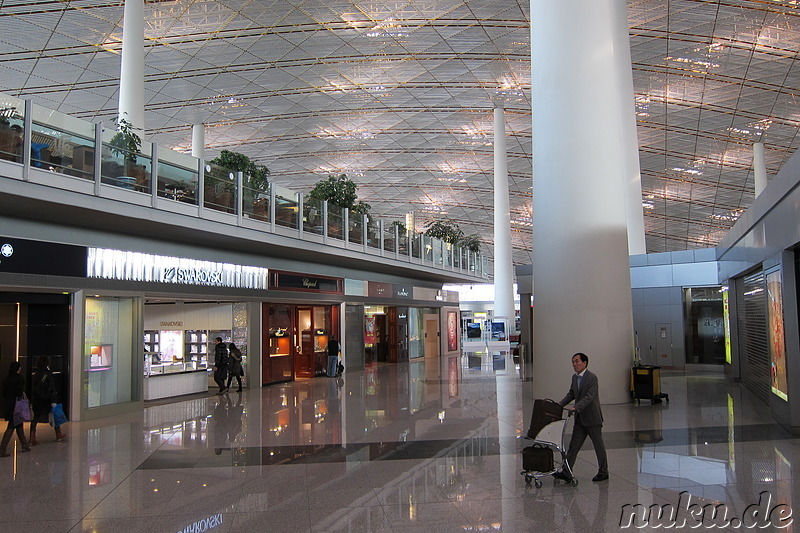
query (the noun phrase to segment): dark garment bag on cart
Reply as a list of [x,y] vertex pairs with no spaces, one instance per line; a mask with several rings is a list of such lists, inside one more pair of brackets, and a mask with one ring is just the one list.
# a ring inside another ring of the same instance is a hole
[[551,472],[554,468],[554,463],[553,450],[546,446],[536,444],[526,447],[522,450],[523,466],[523,470],[527,471],[542,472]]
[[527,435],[529,438],[534,439],[541,429],[553,422],[562,419],[562,407],[556,402],[550,399],[535,399],[530,426]]

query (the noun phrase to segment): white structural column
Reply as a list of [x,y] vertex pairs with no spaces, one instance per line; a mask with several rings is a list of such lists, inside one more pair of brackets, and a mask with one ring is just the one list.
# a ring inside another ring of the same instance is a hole
[[572,372],[570,356],[582,351],[590,357],[589,368],[599,376],[602,403],[629,402],[629,377],[633,354],[633,333],[630,272],[628,250],[624,144],[621,132],[621,114],[634,112],[630,105],[623,109],[617,91],[620,85],[616,60],[620,39],[614,37],[616,10],[625,10],[625,3],[613,0],[531,0],[533,134],[534,138],[533,249],[534,328],[533,332],[534,396],[560,399],[567,392]]
[[501,104],[494,109],[494,281],[495,289],[494,318],[505,318],[509,327],[513,325],[514,315],[513,272],[511,240],[509,194],[504,110]]
[[624,173],[628,227],[628,246],[630,255],[646,254],[646,248],[642,199],[641,177],[634,91],[626,3],[622,2],[621,9],[614,9],[611,14],[613,21],[614,54],[616,77],[618,83],[617,94],[620,100],[620,131],[623,154]]
[[137,129],[144,130],[145,126],[144,119],[144,0],[125,0],[123,26],[122,51],[119,96],[118,116],[128,121]]
[[204,124],[192,124],[192,140],[191,155],[200,159],[205,159],[204,152],[205,139],[204,132]]
[[755,196],[758,197],[767,186],[768,180],[766,169],[764,142],[758,142],[753,144],[753,164],[755,183]]

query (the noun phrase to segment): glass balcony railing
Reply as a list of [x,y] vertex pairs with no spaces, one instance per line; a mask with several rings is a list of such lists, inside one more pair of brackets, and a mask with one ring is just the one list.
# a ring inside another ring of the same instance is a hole
[[298,216],[299,204],[296,200],[280,195],[275,195],[275,224],[282,227],[297,229],[298,227]]
[[31,166],[90,180],[94,180],[94,157],[95,131],[94,124],[33,104],[32,109],[31,142]]
[[[266,222],[258,227],[264,231],[303,230],[295,234],[300,240],[306,235],[318,235],[328,239],[327,244],[359,250],[429,267],[459,271],[472,276],[486,277],[487,258],[423,235],[395,229],[396,223],[363,217],[333,204],[311,199],[303,199],[294,191],[269,183],[264,187],[251,187],[249,177],[184,153],[158,148],[143,140],[139,152],[132,152],[111,144],[116,131],[0,93],[0,164],[22,164],[25,172],[3,174],[8,178],[27,179],[35,171],[48,172],[48,184],[86,194],[106,195],[113,190],[131,191],[114,193],[113,200],[154,206],[159,209],[173,209],[177,201],[187,205],[180,213],[191,214],[191,205],[196,208],[196,216],[203,217],[205,212],[218,212],[238,215],[227,219],[213,218],[224,223],[245,224],[244,220]],[[96,183],[93,190],[75,186],[76,179]],[[62,179],[63,183],[55,185],[52,179]]]
[[304,198],[303,205],[303,231],[306,232],[317,235],[323,235],[324,231],[323,220],[323,201],[309,198]]
[[207,163],[205,168],[203,189],[204,193],[204,208],[227,213],[235,213],[235,207],[237,187],[236,184],[237,174],[230,170],[220,166],[211,163]]
[[343,241],[345,236],[344,229],[345,209],[330,203],[327,204],[328,227],[328,237],[334,239]]

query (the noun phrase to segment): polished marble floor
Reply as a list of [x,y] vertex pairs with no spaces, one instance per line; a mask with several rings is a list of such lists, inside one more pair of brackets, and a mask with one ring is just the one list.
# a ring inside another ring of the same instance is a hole
[[[523,439],[530,412],[530,382],[519,379],[509,357],[502,354],[469,354],[460,357],[372,367],[334,379],[320,378],[219,396],[202,395],[146,407],[143,413],[68,425],[68,442],[57,444],[48,428],[42,428],[40,443],[30,454],[14,448],[12,457],[0,459],[0,523],[6,532],[184,533],[307,532],[574,532],[617,531],[627,515],[632,528],[647,531],[720,530],[739,531],[751,523],[730,522],[732,516],[756,522],[773,511],[771,526],[759,530],[793,531],[796,527],[785,513],[800,507],[794,464],[800,469],[800,441],[772,422],[766,406],[720,373],[663,372],[662,389],[670,394],[670,403],[609,405],[603,408],[611,477],[607,482],[591,483],[597,464],[588,441],[573,468],[580,482],[577,488],[547,477],[539,490],[521,477],[521,449],[531,443]],[[665,526],[648,507],[679,506],[689,498],[687,505],[726,505],[726,520],[708,518],[699,528]],[[631,520],[631,508],[642,516]]]

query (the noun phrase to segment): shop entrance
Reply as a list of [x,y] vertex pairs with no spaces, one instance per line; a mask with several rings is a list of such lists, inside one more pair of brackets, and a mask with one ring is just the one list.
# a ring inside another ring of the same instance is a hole
[[310,378],[325,373],[327,364],[327,351],[328,341],[332,333],[338,330],[338,306],[318,306],[265,303],[263,312],[264,322],[262,330],[265,337],[262,371],[262,384],[266,384],[289,381],[299,378]]
[[16,360],[20,362],[26,379],[27,395],[31,398],[31,375],[38,356],[46,356],[65,412],[69,413],[69,365],[70,295],[0,293],[0,370],[2,377],[6,376],[10,363]]

